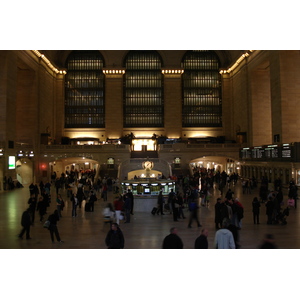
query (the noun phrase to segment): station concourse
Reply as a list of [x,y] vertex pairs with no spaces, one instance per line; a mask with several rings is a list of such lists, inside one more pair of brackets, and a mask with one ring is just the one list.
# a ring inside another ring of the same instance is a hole
[[[64,243],[52,243],[48,229],[43,228],[43,223],[39,222],[39,217],[37,212],[34,224],[31,228],[31,240],[21,239],[17,237],[21,229],[21,214],[28,208],[29,190],[27,186],[9,191],[4,191],[0,193],[1,208],[0,213],[1,233],[0,248],[5,249],[106,249],[105,238],[110,226],[103,223],[102,211],[105,204],[101,198],[95,204],[95,212],[85,212],[83,203],[82,208],[78,208],[78,216],[73,219],[71,213],[71,203],[63,189],[61,193],[66,204],[62,213],[62,217],[58,224],[60,235]],[[186,219],[179,219],[179,222],[174,222],[172,216],[167,211],[164,216],[158,215],[153,216],[150,212],[136,212],[128,224],[121,221],[120,227],[125,237],[125,249],[161,249],[163,238],[168,234],[171,227],[177,227],[185,249],[193,249],[195,240],[204,228],[208,229],[208,239],[209,249],[214,249],[214,236],[216,231],[214,221],[214,206],[216,202],[216,198],[220,196],[219,190],[213,188],[213,195],[208,208],[200,206],[199,216],[202,227],[198,228],[194,222],[191,229],[187,227],[189,213],[187,208],[183,209]],[[270,233],[274,235],[276,243],[279,249],[300,249],[299,226],[299,213],[297,209],[291,208],[287,221],[287,225],[267,225],[267,217],[265,213],[265,205],[261,203],[260,224],[253,224],[251,201],[258,195],[258,188],[254,189],[251,194],[243,194],[240,180],[237,185],[231,188],[234,192],[234,197],[238,198],[244,207],[244,217],[242,221],[242,228],[239,232],[240,238],[240,249],[257,249],[261,243],[265,234]],[[56,209],[56,203],[55,187],[51,187],[51,196],[52,200],[45,219]],[[108,202],[112,202],[116,195],[109,191],[108,196]],[[285,204],[287,200],[287,189],[283,189]]]

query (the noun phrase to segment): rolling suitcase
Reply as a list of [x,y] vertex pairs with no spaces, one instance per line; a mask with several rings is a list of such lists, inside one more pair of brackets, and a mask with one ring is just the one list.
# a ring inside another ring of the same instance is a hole
[[154,207],[151,212],[152,215],[155,215],[157,211],[157,207]]

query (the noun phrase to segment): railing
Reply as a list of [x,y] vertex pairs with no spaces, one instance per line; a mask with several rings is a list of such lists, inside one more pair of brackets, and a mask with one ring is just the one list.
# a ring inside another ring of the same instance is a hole
[[101,149],[106,150],[129,150],[129,145],[122,144],[120,145],[108,144],[104,144],[102,145],[41,145],[41,150],[43,150],[43,149],[48,151],[57,150],[97,150]]
[[160,150],[179,149],[183,150],[184,149],[204,149],[226,148],[233,148],[238,149],[242,146],[239,144],[235,143],[221,144],[217,143],[209,144],[191,144],[181,143],[177,143],[175,144],[160,144],[159,146]]

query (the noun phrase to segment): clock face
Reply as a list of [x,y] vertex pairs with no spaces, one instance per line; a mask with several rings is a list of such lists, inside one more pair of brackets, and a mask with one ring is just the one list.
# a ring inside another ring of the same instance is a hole
[[143,163],[144,170],[145,169],[152,169],[153,167],[153,162],[149,161],[147,161]]

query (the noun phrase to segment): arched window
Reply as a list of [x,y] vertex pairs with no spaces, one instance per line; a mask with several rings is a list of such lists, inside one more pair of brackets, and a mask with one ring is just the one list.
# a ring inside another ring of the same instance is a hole
[[183,79],[183,92],[182,115],[182,127],[222,127],[222,110],[221,87],[221,77],[219,73],[219,60],[214,51],[188,51],[183,58],[183,66],[184,70]]
[[104,84],[103,64],[103,59],[101,55],[98,51],[73,51],[69,56],[67,60],[67,72],[65,84],[65,128],[101,128],[105,127]]
[[126,71],[124,78],[124,96],[123,103],[124,123],[124,127],[164,127],[164,114],[163,91],[163,78],[161,70],[162,66],[162,62],[159,54],[155,51],[130,51],[127,55],[124,61],[124,64]]

